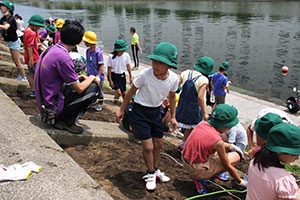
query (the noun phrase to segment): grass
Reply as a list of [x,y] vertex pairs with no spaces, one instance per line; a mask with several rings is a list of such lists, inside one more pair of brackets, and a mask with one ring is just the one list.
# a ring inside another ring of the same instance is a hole
[[296,176],[300,177],[300,166],[296,165],[294,165],[286,164],[285,167],[286,170],[290,172]]

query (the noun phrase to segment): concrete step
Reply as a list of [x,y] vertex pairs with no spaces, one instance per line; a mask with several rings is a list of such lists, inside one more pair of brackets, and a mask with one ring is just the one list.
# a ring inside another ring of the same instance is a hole
[[[12,62],[13,64],[12,58],[10,52],[6,51],[0,50],[0,59],[1,61],[5,61]],[[24,63],[24,57],[22,54],[20,57],[21,63]]]
[[1,128],[0,133],[0,163],[6,166],[18,163],[20,164],[31,161],[43,167],[39,174],[32,173],[27,181],[14,181],[1,183],[0,192],[0,199],[79,199],[94,199],[113,200],[75,161],[59,146],[47,135],[45,131],[34,125],[16,105],[0,89],[0,124]]

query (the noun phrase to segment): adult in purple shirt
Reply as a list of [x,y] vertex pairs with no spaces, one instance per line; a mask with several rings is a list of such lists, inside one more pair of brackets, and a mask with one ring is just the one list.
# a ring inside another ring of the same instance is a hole
[[39,108],[40,113],[42,113],[42,104],[48,109],[56,110],[56,122],[52,127],[63,130],[68,130],[69,132],[78,134],[83,132],[83,128],[76,125],[75,123],[79,118],[97,99],[99,92],[98,82],[95,76],[92,75],[88,76],[76,74],[72,60],[68,52],[81,42],[84,33],[84,29],[80,23],[76,21],[69,21],[61,28],[61,42],[55,45],[43,56],[41,56],[37,66],[40,70],[36,70],[35,79],[36,100]]

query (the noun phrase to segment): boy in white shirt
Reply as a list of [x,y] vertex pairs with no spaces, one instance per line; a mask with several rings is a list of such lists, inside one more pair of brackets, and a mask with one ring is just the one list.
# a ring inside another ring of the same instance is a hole
[[160,106],[165,97],[169,94],[171,117],[171,122],[174,131],[177,127],[177,122],[175,118],[175,110],[176,98],[175,93],[178,87],[178,79],[176,74],[168,69],[176,69],[178,54],[177,48],[173,44],[165,42],[166,43],[161,43],[156,46],[152,54],[147,57],[152,60],[152,68],[148,68],[142,71],[136,78],[124,99],[119,111],[117,113],[117,121],[120,122],[124,115],[124,109],[136,91],[137,92],[134,101],[131,117],[132,131],[135,138],[141,140],[143,151],[143,157],[147,167],[147,174],[143,177],[146,182],[146,189],[152,191],[156,189],[156,177],[162,182],[167,182],[171,179],[158,169],[159,158],[163,143],[163,126],[160,111]]

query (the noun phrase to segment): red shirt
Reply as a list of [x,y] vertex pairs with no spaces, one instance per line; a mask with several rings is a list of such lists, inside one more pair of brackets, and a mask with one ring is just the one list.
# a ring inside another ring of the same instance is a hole
[[189,164],[198,163],[202,163],[207,161],[210,155],[214,154],[215,152],[214,146],[216,142],[217,142],[222,139],[221,138],[217,130],[205,121],[202,121],[197,125],[191,133],[186,142],[182,153],[185,159],[189,161],[191,163]]
[[32,46],[33,52],[33,57],[34,63],[37,63],[39,59],[38,48],[39,38],[39,33],[37,31],[33,31],[30,29],[25,29],[23,37],[24,49],[25,50],[24,54],[25,64],[28,64],[29,60],[28,49],[28,47]]

